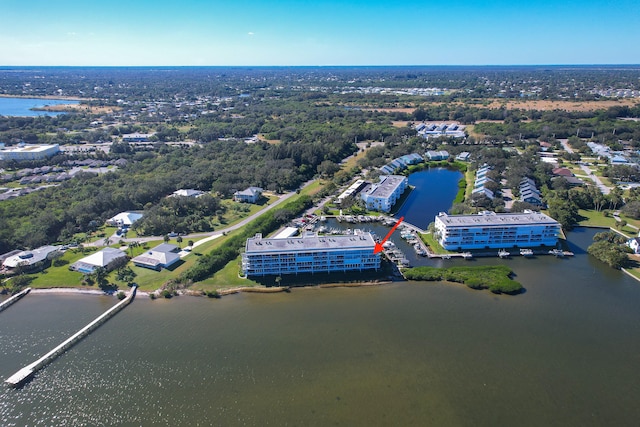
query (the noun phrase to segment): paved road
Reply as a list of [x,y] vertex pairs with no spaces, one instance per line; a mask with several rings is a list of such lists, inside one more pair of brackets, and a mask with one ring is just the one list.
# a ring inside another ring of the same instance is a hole
[[[296,194],[296,190],[285,194],[276,201],[252,215],[233,225],[228,227],[211,232],[189,234],[182,237],[184,241],[193,240],[197,238],[204,238],[193,243],[194,247],[219,237],[228,232],[241,228],[259,216],[281,204]],[[164,236],[148,236],[133,238],[123,238],[114,233],[109,239],[109,243],[106,243],[104,238],[86,244],[86,246],[106,246],[122,240],[124,242],[137,242],[141,243],[151,241],[163,240]],[[316,181],[312,180],[305,183],[301,188],[305,188]]]
[[[594,182],[598,187],[604,195],[608,195],[612,190],[602,182],[593,172],[588,166],[583,164],[579,166],[585,172],[586,176]],[[564,149],[569,153],[574,153],[574,150],[571,148],[566,139],[561,139],[560,141]]]

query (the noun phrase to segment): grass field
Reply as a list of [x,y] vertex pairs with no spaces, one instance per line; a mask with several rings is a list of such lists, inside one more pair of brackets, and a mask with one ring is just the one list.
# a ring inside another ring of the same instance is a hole
[[[157,271],[128,264],[136,275],[135,280],[141,291],[153,291],[158,289],[169,280],[174,279],[196,263],[199,257],[218,247],[229,238],[242,231],[236,230],[225,235],[206,242],[194,248],[190,254],[184,257],[179,264],[170,270]],[[89,254],[101,249],[101,247],[87,248],[84,252],[73,250],[67,250],[62,258],[64,264],[58,267],[52,266],[42,272],[35,275],[31,285],[35,288],[69,287],[78,288],[87,288],[81,285],[84,274],[69,270],[68,266]],[[238,278],[238,258],[228,264],[225,268],[209,279],[195,284],[192,289],[201,290],[212,290],[224,287],[249,286],[260,285],[256,282]],[[156,240],[143,243],[137,247],[124,249],[129,257],[134,257],[163,242],[163,240]],[[250,205],[247,210],[243,210],[243,215],[225,226],[231,225],[262,209],[267,205],[277,200],[278,196],[269,196],[268,202],[258,205]],[[323,188],[325,182],[317,181],[300,191],[300,195],[294,195],[290,200],[305,195],[313,196]],[[99,240],[99,235],[110,236],[115,232],[116,228],[112,227],[105,227],[92,236],[91,240]],[[126,287],[124,283],[118,283],[115,278],[117,272],[111,272],[108,277],[109,282],[116,284],[121,288]],[[187,244],[189,239],[185,239],[179,244],[175,237],[167,242],[184,248]],[[119,248],[119,243],[111,246]],[[94,285],[93,290],[98,288]]]
[[443,248],[435,239],[432,233],[419,233],[421,240],[427,245],[428,245],[432,252],[436,254],[446,254],[453,253]]
[[[579,221],[578,225],[585,226],[590,226],[611,228],[621,232],[629,238],[636,236],[639,231],[627,225],[621,229],[616,229],[616,220],[612,217],[605,217],[603,213],[592,210],[584,210],[580,209],[578,214],[585,219]],[[635,220],[623,218],[631,224],[634,225],[631,221],[637,223],[637,221]]]

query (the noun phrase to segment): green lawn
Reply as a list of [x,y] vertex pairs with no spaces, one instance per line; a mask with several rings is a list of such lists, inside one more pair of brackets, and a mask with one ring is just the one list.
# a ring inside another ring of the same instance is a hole
[[[612,217],[605,217],[602,212],[598,212],[594,210],[584,210],[580,209],[579,213],[584,219],[579,222],[578,225],[587,226],[591,226],[612,228],[617,230],[615,226],[617,221]],[[638,231],[632,228],[627,225],[619,231],[628,236],[628,237],[632,237],[638,235]]]
[[[34,279],[29,286],[36,288],[69,287],[80,287],[83,276],[82,273],[69,270],[69,266],[80,259],[96,251],[94,250],[89,250],[84,253],[74,250],[67,250],[61,259],[67,263],[58,267],[52,266],[40,273],[36,274]],[[97,250],[100,248],[94,248]]]
[[192,289],[197,290],[209,291],[233,287],[245,287],[262,286],[261,284],[249,279],[243,279],[238,276],[240,269],[241,255],[227,264],[224,268],[216,273],[212,277],[201,282],[195,283],[192,287]]
[[438,254],[447,254],[454,253],[445,249],[437,242],[432,233],[418,233],[421,239],[425,244],[429,246],[433,253]]
[[[236,230],[231,232],[226,236],[222,236],[195,247],[191,253],[182,259],[181,264],[171,270],[159,271],[133,266],[132,262],[128,264],[136,274],[135,280],[141,291],[153,291],[158,289],[169,280],[177,278],[180,274],[196,263],[198,258],[216,248],[229,238],[243,230]],[[43,272],[36,274],[31,286],[35,288],[64,287],[82,287],[83,273],[68,270],[69,265],[101,248],[97,247],[85,253],[69,249],[62,258],[66,263],[59,267],[52,266]],[[232,286],[255,286],[259,283],[238,278],[238,260],[235,260],[211,278],[203,282],[194,285],[194,289],[209,290]],[[134,257],[149,249],[163,243],[163,239],[144,243],[139,246],[126,251],[128,256]],[[312,195],[321,190],[324,185],[320,182],[316,182],[301,191],[301,195],[307,194]],[[121,289],[126,286],[122,283],[118,283],[115,279],[116,272],[111,272],[108,277],[110,283],[116,283]],[[251,205],[249,209],[249,215],[266,207],[266,203],[262,205]],[[105,236],[111,236],[115,230],[114,226],[99,230],[100,235],[105,232]],[[179,245],[175,237],[167,242],[185,248],[189,239],[183,240]],[[275,195],[268,198],[270,203],[278,199]],[[111,247],[119,248],[121,244],[115,244]],[[94,234],[95,240],[100,240]],[[289,200],[295,200],[295,196]],[[94,285],[93,289],[99,289]]]

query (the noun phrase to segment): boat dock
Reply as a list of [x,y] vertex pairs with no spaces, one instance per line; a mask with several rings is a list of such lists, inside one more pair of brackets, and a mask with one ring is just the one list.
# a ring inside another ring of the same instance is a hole
[[19,300],[31,291],[31,288],[27,288],[12,296],[0,304],[0,312],[4,310]]
[[137,286],[134,285],[128,295],[122,300],[76,333],[39,359],[21,369],[5,381],[11,387],[18,387],[27,381],[38,371],[46,366],[58,356],[63,353],[114,315],[130,303],[135,297]]

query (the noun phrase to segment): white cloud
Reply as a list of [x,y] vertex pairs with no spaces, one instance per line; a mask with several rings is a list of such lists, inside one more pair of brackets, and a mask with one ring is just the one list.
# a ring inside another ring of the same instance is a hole
[[252,32],[248,32],[249,37],[250,36],[252,36],[256,33]]

